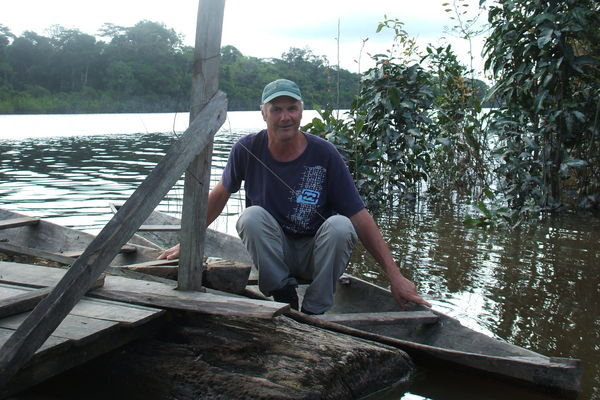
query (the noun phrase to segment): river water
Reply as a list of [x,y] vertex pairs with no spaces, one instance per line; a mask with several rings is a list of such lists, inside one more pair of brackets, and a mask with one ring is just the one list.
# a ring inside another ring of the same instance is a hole
[[[585,368],[583,399],[600,399],[600,216],[591,214],[567,214],[551,217],[514,230],[467,228],[462,223],[464,216],[473,210],[467,205],[453,202],[434,203],[422,201],[378,218],[382,230],[403,270],[436,309],[455,317],[471,328],[550,356],[580,358]],[[188,124],[188,114],[98,114],[94,115],[0,115],[0,207],[8,209],[93,233],[97,233],[111,217],[109,203],[123,203],[145,178]],[[462,376],[460,371],[420,369],[410,386],[393,388],[373,398],[391,400],[540,398],[512,387],[498,386],[481,378]],[[231,145],[240,135],[262,129],[263,122],[259,112],[230,112],[226,123],[215,137],[212,184],[217,183]],[[353,256],[349,271],[370,281],[386,286],[386,281],[372,259],[359,247]],[[242,194],[232,196],[222,216],[212,224],[214,229],[233,234],[236,217],[243,208]],[[179,181],[159,206],[160,210],[176,215],[180,213],[183,182]],[[304,124],[316,114],[305,112]]]

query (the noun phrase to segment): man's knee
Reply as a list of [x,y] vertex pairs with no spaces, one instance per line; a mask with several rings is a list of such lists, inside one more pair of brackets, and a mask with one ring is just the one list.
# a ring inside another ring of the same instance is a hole
[[270,216],[267,211],[263,208],[259,206],[250,206],[244,210],[238,219],[236,224],[236,228],[239,234],[243,232],[252,232],[253,229],[259,229],[265,222]]
[[349,242],[353,244],[357,241],[357,236],[353,226],[349,218],[341,215],[335,215],[328,218],[325,222],[323,228],[324,234],[331,240],[338,242]]

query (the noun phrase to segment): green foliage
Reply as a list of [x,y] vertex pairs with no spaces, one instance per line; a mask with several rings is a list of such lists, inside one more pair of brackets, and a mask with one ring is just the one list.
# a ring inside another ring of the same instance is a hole
[[[183,45],[180,35],[162,24],[149,21],[142,21],[131,27],[123,27],[105,23],[99,33],[106,41],[97,41],[95,37],[75,30],[54,26],[47,37],[29,31],[16,38],[6,27],[0,25],[0,113],[134,112],[188,111],[194,49]],[[257,110],[262,89],[267,82],[283,77],[294,80],[303,88],[306,108],[336,106],[349,108],[358,90],[359,76],[346,71],[337,71],[329,65],[325,57],[314,55],[311,50],[292,48],[279,59],[261,59],[243,56],[234,46],[226,46],[222,49],[220,88],[228,94],[230,110]],[[32,92],[33,88],[46,88],[44,95]],[[339,79],[339,105],[337,95]]]
[[498,80],[492,92],[501,102],[501,107],[493,113],[490,127],[499,140],[495,153],[501,163],[496,170],[502,179],[501,188],[511,199],[510,205],[523,213],[553,210],[568,204],[584,206],[600,203],[600,63],[599,30],[589,28],[600,26],[600,3],[591,0],[545,1],[506,0],[495,3],[489,10],[489,20],[492,30],[485,44],[486,66]]
[[485,227],[494,226],[492,227],[518,225],[514,223],[515,215],[515,211],[505,206],[498,205],[505,202],[498,200],[492,191],[488,188],[484,188],[482,192],[484,199],[476,203],[475,207],[479,212],[479,216],[475,217],[467,215],[464,220],[464,224],[468,226]]
[[395,39],[388,53],[373,55],[376,66],[363,74],[360,93],[346,116],[341,119],[330,110],[320,111],[320,118],[312,121],[306,128],[325,137],[336,145],[347,161],[359,189],[371,210],[396,205],[405,198],[414,199],[425,181],[430,193],[447,196],[454,192],[468,192],[476,186],[483,187],[486,181],[485,135],[479,117],[482,95],[477,90],[486,87],[482,82],[466,78],[467,70],[458,61],[450,46],[436,48],[428,47],[426,55],[420,56],[414,40],[408,37],[401,22],[396,19],[387,19],[379,25],[378,31],[385,28],[394,30]]
[[333,115],[332,111],[321,112],[322,121],[315,120],[305,128],[324,135],[338,147],[344,156],[360,191],[371,209],[380,208],[396,203],[405,196],[414,196],[420,183],[426,179],[431,157],[433,144],[429,128],[432,124],[428,111],[432,106],[433,92],[429,75],[417,62],[410,65],[399,62],[414,57],[414,41],[409,39],[400,21],[391,19],[383,22],[378,29],[388,28],[394,30],[396,36],[393,47],[385,54],[377,54],[373,56],[376,65],[363,74],[360,93],[343,121]]
[[436,173],[431,173],[430,192],[446,196],[450,193],[469,194],[474,190],[488,185],[486,154],[487,146],[486,132],[482,125],[481,112],[481,98],[485,89],[473,78],[468,77],[470,73],[465,66],[461,64],[450,46],[434,48],[428,45],[426,55],[422,61],[427,63],[433,77],[435,114],[433,118],[435,122],[429,129],[435,132],[436,144],[430,168]]

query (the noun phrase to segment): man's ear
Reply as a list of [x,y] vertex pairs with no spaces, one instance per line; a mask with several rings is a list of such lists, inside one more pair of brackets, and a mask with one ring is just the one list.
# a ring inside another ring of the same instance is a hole
[[262,116],[264,121],[266,122],[266,115],[265,106],[263,105],[260,106],[261,114]]

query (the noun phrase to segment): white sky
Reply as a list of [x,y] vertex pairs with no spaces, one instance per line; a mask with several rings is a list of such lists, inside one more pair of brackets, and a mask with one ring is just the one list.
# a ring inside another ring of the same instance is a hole
[[[326,55],[332,65],[337,65],[337,41],[338,19],[340,23],[340,66],[353,72],[359,72],[356,60],[360,59],[362,72],[369,67],[369,58],[366,53],[374,54],[388,49],[392,38],[391,32],[376,34],[377,25],[386,15],[390,18],[397,18],[405,23],[405,30],[416,39],[423,51],[427,43],[439,44],[451,42],[464,63],[468,65],[467,42],[444,33],[445,28],[454,24],[442,4],[449,0],[309,0],[290,2],[270,0],[226,0],[222,45],[233,45],[245,55],[262,58],[278,58],[291,47],[308,48],[316,55]],[[193,45],[195,33],[198,0],[106,0],[100,1],[78,0],[25,0],[11,1],[3,0],[0,9],[0,23],[6,26],[16,35],[21,35],[27,29],[44,35],[49,27],[55,24],[71,29],[78,29],[84,33],[95,34],[105,22],[128,27],[142,20],[161,22],[184,36],[186,44]],[[482,64],[480,54],[482,37],[474,40],[475,68]],[[470,12],[475,13],[478,0],[471,0]],[[362,40],[369,38],[361,55]]]

